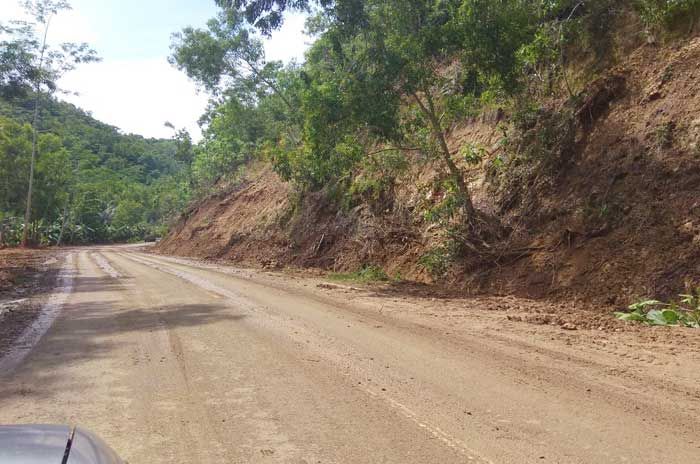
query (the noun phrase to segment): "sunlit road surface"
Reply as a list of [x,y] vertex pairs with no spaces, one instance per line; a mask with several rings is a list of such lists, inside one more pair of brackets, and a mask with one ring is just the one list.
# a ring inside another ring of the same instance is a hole
[[385,315],[379,309],[326,300],[305,287],[266,282],[264,274],[230,270],[142,253],[132,248],[106,247],[71,251],[52,302],[55,320],[40,339],[23,344],[0,360],[0,423],[66,423],[83,425],[105,438],[129,463],[514,463],[700,463],[700,430],[694,394],[664,393],[663,385],[635,390],[629,379],[616,381],[615,374],[596,376],[588,362],[480,336],[476,333],[449,336],[429,325]]

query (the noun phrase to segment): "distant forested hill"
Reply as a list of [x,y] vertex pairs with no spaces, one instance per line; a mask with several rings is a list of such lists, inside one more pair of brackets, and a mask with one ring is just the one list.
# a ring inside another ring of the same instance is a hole
[[[149,139],[136,135],[124,135],[115,127],[102,123],[74,105],[51,98],[44,98],[39,125],[39,152],[36,175],[36,191],[33,203],[33,234],[36,241],[47,243],[64,242],[99,242],[138,239],[157,233],[162,224],[188,200],[188,184],[183,174],[185,165],[177,159],[178,144],[175,140]],[[20,218],[25,204],[31,152],[31,130],[29,124],[32,118],[33,96],[12,99],[0,98],[0,219],[3,225],[3,241],[10,244],[16,242],[22,227]]]

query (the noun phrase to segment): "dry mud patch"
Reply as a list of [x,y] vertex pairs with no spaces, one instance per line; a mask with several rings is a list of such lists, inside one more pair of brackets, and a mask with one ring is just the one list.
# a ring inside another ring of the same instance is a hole
[[55,250],[47,249],[5,249],[0,251],[0,358],[9,348],[34,321],[38,316],[43,305],[54,286],[58,272],[60,268],[61,253]]

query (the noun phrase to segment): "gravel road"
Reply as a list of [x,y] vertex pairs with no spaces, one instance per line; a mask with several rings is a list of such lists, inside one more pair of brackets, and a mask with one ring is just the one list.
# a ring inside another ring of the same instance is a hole
[[631,335],[605,342],[593,331],[562,335],[561,328],[533,328],[526,324],[511,324],[483,309],[453,311],[454,302],[408,300],[357,289],[261,271],[243,270],[148,254],[129,247],[77,248],[65,256],[59,286],[46,303],[50,327],[40,326],[38,336],[23,339],[0,357],[0,423],[66,423],[83,425],[105,438],[129,463],[631,463],[700,463],[699,359],[696,350],[680,359],[659,349],[637,358],[622,348]]

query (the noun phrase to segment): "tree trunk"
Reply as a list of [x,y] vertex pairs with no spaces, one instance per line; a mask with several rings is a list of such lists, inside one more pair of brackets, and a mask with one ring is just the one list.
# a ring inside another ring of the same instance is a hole
[[27,247],[29,243],[29,229],[31,218],[32,199],[35,167],[37,155],[37,140],[38,136],[37,127],[39,106],[38,87],[35,90],[37,93],[35,97],[32,138],[32,150],[30,166],[30,172],[27,198],[24,221],[24,227],[22,241],[22,246]]
[[59,234],[59,237],[58,237],[56,246],[59,247],[61,246],[65,228],[66,223],[67,219],[68,208],[67,204],[64,208],[64,209],[61,227]]
[[469,219],[472,220],[475,216],[475,210],[469,189],[465,182],[463,174],[452,158],[445,136],[436,113],[432,98],[429,92],[425,92],[428,104],[427,107],[416,93],[412,94],[415,100],[423,112],[428,118],[430,122],[433,135],[439,144],[440,154],[448,169],[451,176],[457,187],[460,198]]
[[32,126],[32,152],[30,166],[30,172],[24,223],[24,227],[22,241],[22,246],[27,247],[29,243],[29,229],[31,218],[32,199],[34,179],[34,174],[38,149],[38,125],[41,89],[42,70],[47,44],[47,39],[50,23],[50,16],[46,22],[38,70],[38,74],[35,81],[34,110]]

